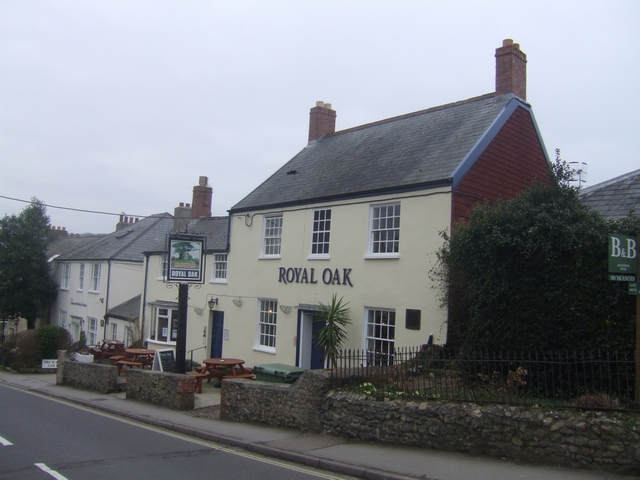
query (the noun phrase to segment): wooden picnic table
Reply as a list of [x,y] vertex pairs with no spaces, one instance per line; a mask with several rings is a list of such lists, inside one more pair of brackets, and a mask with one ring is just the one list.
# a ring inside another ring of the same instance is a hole
[[232,378],[253,378],[251,370],[244,367],[245,360],[234,358],[211,358],[203,360],[203,362],[205,367],[201,373],[208,374],[209,382],[211,378],[219,378],[223,379]]
[[150,349],[139,349],[132,348],[123,350],[124,356],[117,359],[113,357],[113,359],[118,367],[118,376],[126,367],[135,368],[142,368],[145,366],[152,366],[154,357],[155,351]]
[[125,346],[123,342],[115,340],[103,340],[100,346],[91,347],[90,350],[94,355],[94,361],[100,362],[105,359],[120,355],[124,355],[125,351]]

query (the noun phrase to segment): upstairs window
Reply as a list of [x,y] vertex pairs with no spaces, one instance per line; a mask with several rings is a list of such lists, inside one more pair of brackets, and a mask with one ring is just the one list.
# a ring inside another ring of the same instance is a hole
[[81,264],[80,267],[79,275],[79,279],[78,290],[81,291],[84,289],[84,284],[85,268],[85,264]]
[[372,256],[382,256],[397,257],[399,253],[400,221],[400,204],[390,204],[388,205],[379,205],[371,206],[370,230],[368,254]]
[[212,281],[215,283],[227,283],[227,254],[214,254],[214,258],[213,275]]
[[91,265],[91,283],[90,287],[92,292],[98,292],[100,287],[101,264],[96,263]]
[[328,257],[329,253],[330,240],[331,218],[332,213],[331,209],[318,209],[313,211],[312,239],[311,244],[311,256],[320,257]]
[[63,264],[62,267],[61,279],[61,283],[60,288],[63,290],[68,290],[69,286],[69,282],[71,266],[70,264]]
[[262,258],[279,258],[281,251],[281,242],[283,222],[283,217],[281,216],[264,217],[264,224],[262,248]]

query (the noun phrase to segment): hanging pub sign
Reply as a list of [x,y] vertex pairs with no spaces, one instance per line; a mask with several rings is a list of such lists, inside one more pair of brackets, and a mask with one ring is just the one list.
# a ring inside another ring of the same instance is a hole
[[608,243],[609,261],[609,279],[615,281],[626,281],[633,282],[636,280],[637,266],[637,250],[638,252],[637,238],[633,236],[614,234],[610,234]]
[[167,245],[166,249],[168,256],[166,282],[172,282],[176,281],[184,283],[204,283],[204,270],[206,243],[206,237],[193,235],[181,234],[171,234],[167,236]]

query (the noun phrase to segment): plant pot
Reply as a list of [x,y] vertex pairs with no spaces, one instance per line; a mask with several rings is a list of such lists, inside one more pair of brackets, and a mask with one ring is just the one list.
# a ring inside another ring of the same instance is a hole
[[95,357],[91,354],[81,354],[77,352],[73,354],[73,357],[76,361],[84,363],[93,363]]

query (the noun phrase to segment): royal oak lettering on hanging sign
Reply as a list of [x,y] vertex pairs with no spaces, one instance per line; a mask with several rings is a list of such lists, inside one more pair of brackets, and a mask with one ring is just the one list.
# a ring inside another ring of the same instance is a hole
[[308,268],[279,267],[279,273],[278,282],[286,284],[292,283],[313,284],[317,284],[319,279],[326,285],[347,285],[353,287],[350,276],[352,269],[350,268],[335,269],[325,268],[321,274],[316,275],[315,268]]

